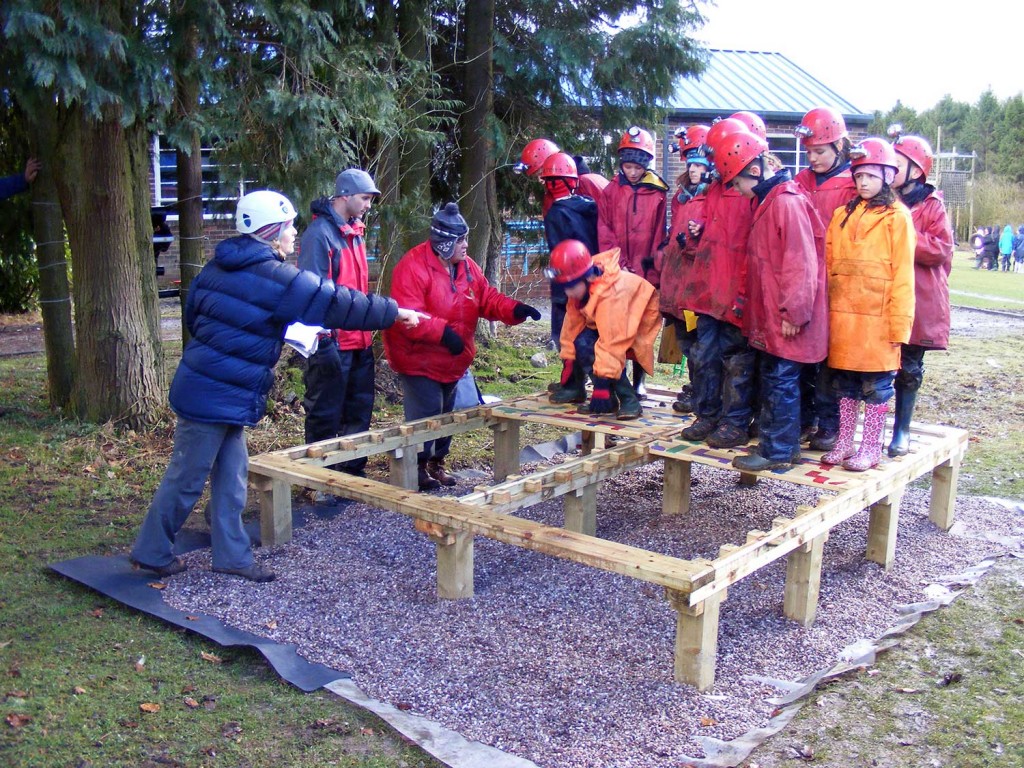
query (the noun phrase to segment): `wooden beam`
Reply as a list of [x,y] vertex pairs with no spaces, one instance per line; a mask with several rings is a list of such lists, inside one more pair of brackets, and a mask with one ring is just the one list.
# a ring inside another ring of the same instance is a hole
[[440,599],[462,599],[474,597],[474,538],[471,533],[463,531],[453,531],[449,536],[436,541],[437,557],[437,594]]
[[954,522],[955,508],[960,463],[962,457],[958,455],[934,467],[932,473],[931,496],[929,510],[929,520],[942,531],[948,531]]
[[888,571],[894,562],[897,542],[897,532],[899,517],[899,506],[902,495],[903,489],[898,491],[873,504],[870,508],[866,557],[870,561],[877,563]]
[[422,444],[416,444],[394,449],[389,452],[389,480],[392,485],[409,490],[418,490],[418,466],[417,461],[418,453],[422,448]]
[[511,420],[500,420],[493,426],[494,444],[494,457],[493,470],[495,482],[499,483],[505,480],[509,475],[518,474],[520,469],[519,459],[520,447],[520,422]]
[[262,546],[267,547],[281,545],[292,539],[292,512],[291,487],[288,483],[281,480],[250,474],[250,482],[258,491],[260,507],[260,530]]
[[806,627],[812,624],[816,615],[820,586],[821,571],[824,543],[828,537],[827,532],[817,537],[803,546],[792,551],[787,558],[787,575],[784,594],[784,615]]
[[697,605],[691,606],[684,597],[667,590],[666,594],[677,615],[674,662],[674,677],[676,681],[692,685],[701,691],[709,689],[714,683],[717,652],[718,630],[721,595],[716,592]]
[[687,461],[665,459],[663,463],[663,505],[662,514],[667,515],[686,514],[690,511],[691,497],[691,462]]
[[567,530],[590,536],[596,536],[596,499],[598,484],[590,484],[563,497],[564,517],[564,526]]

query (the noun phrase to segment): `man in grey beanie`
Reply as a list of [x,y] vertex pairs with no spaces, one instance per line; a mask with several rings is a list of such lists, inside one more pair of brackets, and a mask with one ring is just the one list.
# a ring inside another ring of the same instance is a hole
[[[322,335],[317,352],[310,356],[305,377],[305,439],[308,443],[369,430],[373,410],[375,371],[371,332],[333,330]],[[363,219],[380,193],[369,173],[359,168],[349,168],[338,174],[335,184],[335,196],[316,199],[311,205],[312,220],[302,236],[298,266],[340,285],[367,293],[369,286],[369,273],[364,236],[365,230]],[[363,476],[366,462],[365,458],[339,464],[340,471]]]

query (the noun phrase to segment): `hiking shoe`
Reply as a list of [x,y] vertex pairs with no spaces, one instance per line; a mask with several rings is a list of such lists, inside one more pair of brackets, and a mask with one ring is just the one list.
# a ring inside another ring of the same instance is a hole
[[276,574],[260,565],[255,563],[246,567],[234,569],[216,568],[211,569],[216,573],[237,576],[254,582],[261,583],[271,582],[276,579]]
[[735,468],[745,472],[758,472],[792,467],[792,462],[788,460],[775,460],[766,458],[758,454],[751,454],[733,457],[732,466]]
[[716,428],[705,440],[710,447],[722,449],[738,447],[747,443],[750,439],[748,430],[726,423],[721,423]]
[[838,437],[838,432],[824,432],[819,429],[810,439],[809,448],[812,450],[826,452],[830,451],[835,447]]
[[427,460],[418,461],[418,469],[417,482],[419,491],[429,491],[436,490],[441,487],[440,482],[429,475],[427,465]]
[[717,423],[709,419],[698,417],[693,424],[681,430],[681,435],[684,439],[692,441],[703,441],[715,430]]
[[143,563],[130,556],[129,561],[133,569],[149,570],[161,578],[166,578],[185,571],[187,567],[181,559],[176,557],[171,563],[163,566],[154,566]]
[[427,474],[442,486],[449,487],[457,485],[457,478],[446,472],[443,459],[433,458],[428,460],[426,467]]
[[692,413],[694,409],[693,396],[692,390],[685,387],[677,394],[676,400],[672,403],[672,410],[678,413]]

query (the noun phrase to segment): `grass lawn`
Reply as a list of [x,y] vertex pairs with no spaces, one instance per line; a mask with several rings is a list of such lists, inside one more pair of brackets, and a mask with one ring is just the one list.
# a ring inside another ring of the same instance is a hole
[[974,269],[975,260],[973,251],[959,250],[954,253],[953,267],[949,281],[952,304],[959,306],[1024,312],[1024,273],[1019,273]]
[[[152,431],[139,434],[65,420],[49,412],[45,399],[45,371],[42,356],[0,358],[0,553],[0,670],[3,674],[0,766],[224,766],[258,768],[323,765],[366,768],[427,768],[438,764],[373,718],[327,693],[303,694],[280,681],[256,653],[220,647],[131,610],[49,572],[47,563],[82,555],[122,552],[129,546],[168,459],[173,421],[170,415]],[[1024,338],[958,338],[949,353],[930,353],[918,418],[967,427],[974,436],[961,479],[961,492],[1024,496],[1018,472],[1023,409],[1019,383],[1024,375]],[[1001,613],[999,643],[976,642],[961,655],[978,676],[997,671],[1001,695],[949,714],[987,723],[974,734],[957,736],[982,752],[989,741],[1013,744],[1024,722],[1003,712],[1004,703],[1024,700],[1019,668],[1020,623],[1024,614],[1018,586],[991,598]],[[481,349],[477,377],[486,391],[506,395],[543,389],[559,370],[554,354],[547,369],[533,369],[527,361],[544,340],[544,328],[536,327]],[[272,416],[249,434],[251,453],[301,442],[302,418],[297,405],[280,396]],[[963,633],[981,629],[994,609],[960,618],[946,611],[926,621],[938,630],[933,643],[945,653]],[[490,462],[488,438],[456,440],[452,466]],[[954,281],[991,279],[1024,287],[1024,275],[978,275],[959,254]],[[388,422],[400,419],[400,407],[385,382],[378,417]],[[959,746],[938,740],[934,746],[944,765],[956,765]],[[884,696],[887,688],[873,691],[874,679],[862,679],[865,696]],[[655,382],[674,382],[670,366],[660,366]],[[295,374],[281,377],[281,393],[295,387]],[[524,435],[524,442],[547,439],[543,429]],[[883,707],[870,714],[886,727]]]

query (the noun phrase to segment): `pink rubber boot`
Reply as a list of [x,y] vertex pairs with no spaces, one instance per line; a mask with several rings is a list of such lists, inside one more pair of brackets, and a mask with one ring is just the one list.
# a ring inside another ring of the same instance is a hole
[[839,428],[839,434],[834,447],[827,453],[822,456],[821,461],[828,464],[836,465],[841,464],[855,453],[853,445],[859,406],[859,401],[849,398],[841,398],[839,402],[840,421]]
[[881,456],[885,418],[889,410],[888,403],[874,404],[865,403],[865,412],[861,443],[857,453],[842,463],[844,468],[851,471],[864,471],[877,465]]

